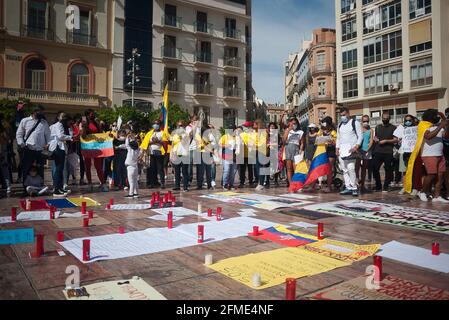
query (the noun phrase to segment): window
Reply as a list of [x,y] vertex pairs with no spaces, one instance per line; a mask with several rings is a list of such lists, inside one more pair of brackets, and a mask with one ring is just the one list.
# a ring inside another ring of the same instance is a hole
[[195,76],[195,93],[198,94],[211,94],[210,77],[209,73],[200,72],[196,72],[194,78]]
[[325,63],[325,59],[326,57],[325,53],[318,53],[317,56],[317,64],[316,66],[317,70],[324,70],[326,66]]
[[196,27],[196,31],[199,32],[208,33],[208,18],[207,13],[201,12],[197,12],[197,18]]
[[232,128],[236,126],[237,122],[237,110],[233,109],[224,109],[223,112],[223,128]]
[[196,61],[207,63],[212,63],[212,61],[211,42],[203,41],[198,41],[197,44],[197,48]]
[[224,58],[224,65],[227,66],[236,67],[240,67],[240,60],[238,56],[238,47],[225,47],[224,49],[225,53]]
[[351,76],[347,76],[343,77],[343,98],[349,98],[358,97],[358,80],[357,75],[349,75]]
[[410,24],[409,29],[409,36],[410,52],[415,53],[423,51],[432,49],[432,27],[431,29],[432,19],[427,19],[418,23]]
[[381,61],[390,59],[402,56],[402,36],[401,31],[397,31],[389,34],[364,40],[364,64],[368,64]]
[[37,59],[33,59],[26,63],[25,70],[25,88],[35,90],[46,90],[46,67],[44,62]]
[[224,96],[231,97],[238,97],[239,95],[238,81],[238,77],[232,76],[225,76],[224,79],[224,86],[223,88],[224,92]]
[[319,80],[318,83],[318,95],[319,97],[323,97],[326,96],[326,81],[324,80]]
[[168,87],[169,91],[179,91],[178,74],[178,70],[174,68],[166,68],[164,73],[164,77],[163,86],[162,84],[161,90],[163,90],[168,83]]
[[363,22],[364,20],[363,29],[363,33],[367,34],[390,27],[401,23],[402,19],[401,4],[401,0],[396,0],[395,2],[384,5],[367,12],[363,13]]
[[347,46],[342,48],[342,52],[343,70],[345,70],[351,68],[357,67],[357,58],[358,60],[357,53],[357,46],[355,45],[350,45],[352,46]]
[[179,26],[178,22],[177,13],[177,7],[172,5],[166,4],[165,5],[165,11],[164,24],[168,26],[178,27]]
[[27,36],[30,37],[43,39],[47,39],[48,35],[49,35],[48,30],[49,20],[48,5],[46,1],[29,0],[28,3],[28,9],[27,16],[28,14],[27,23]]
[[362,0],[362,5],[364,6],[371,3],[375,1],[376,0]]
[[69,40],[71,40],[70,43],[84,45],[90,45],[92,44],[91,37],[92,32],[91,31],[91,11],[85,10],[80,10],[80,29],[74,29],[72,33],[73,34],[69,34]]
[[163,56],[166,57],[173,58],[177,58],[176,37],[172,36],[165,35],[164,38],[164,45]]
[[342,41],[346,41],[354,38],[357,37],[357,33],[356,18],[351,18],[353,19],[347,20],[342,22]]
[[89,92],[89,72],[87,67],[83,64],[76,64],[76,65],[72,67],[70,75],[70,92],[74,93],[83,94],[88,94]]
[[431,4],[431,0],[409,0],[409,13],[410,19],[414,19],[431,13],[432,11]]
[[225,28],[225,36],[228,38],[234,38],[234,39],[238,38],[238,34],[236,29],[237,25],[236,19],[226,18],[225,23],[226,27]]
[[370,95],[378,93],[389,92],[390,90],[390,85],[398,85],[398,88],[402,88],[403,82],[403,74],[401,65],[395,65],[397,66],[392,66],[378,69],[366,72],[364,78],[365,95]]
[[200,114],[204,114],[204,119],[203,123],[208,124],[210,123],[210,116],[211,110],[210,112],[210,107],[202,106],[195,106],[194,109],[194,115],[196,116],[200,116]]
[[432,62],[432,58],[428,58],[424,59],[418,60],[411,62],[411,87],[417,87],[422,86],[434,84],[433,83]]
[[341,13],[343,14],[350,11],[354,10],[356,7],[356,0],[341,0]]

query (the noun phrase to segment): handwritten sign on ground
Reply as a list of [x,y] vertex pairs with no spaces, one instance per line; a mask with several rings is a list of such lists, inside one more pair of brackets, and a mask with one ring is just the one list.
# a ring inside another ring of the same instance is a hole
[[326,239],[324,240],[305,245],[302,249],[312,252],[335,259],[342,261],[350,262],[354,262],[363,260],[373,255],[378,251],[381,246],[380,244],[359,245],[351,243]]
[[303,208],[310,211],[316,211],[329,214],[382,223],[399,226],[441,233],[449,235],[449,212],[445,212],[420,208],[405,207],[394,205],[367,201],[355,200],[350,200],[326,203],[321,203],[307,206]]
[[[198,245],[197,240],[198,239],[197,232],[199,223],[193,224],[184,224],[172,229],[164,228],[152,228],[144,230],[122,234],[112,234],[94,237],[79,238],[60,243],[63,247],[82,262],[82,240],[87,239],[91,239],[91,260],[86,263],[91,263],[95,261],[118,259],[184,248]],[[262,230],[278,224],[273,222],[246,217],[239,217],[220,221],[213,221],[201,223],[204,227],[204,244],[245,236],[252,231],[253,226],[259,226]]]
[[168,300],[151,286],[147,284],[144,280],[138,277],[135,277],[130,280],[125,280],[102,282],[89,285],[83,287],[90,296],[78,297],[69,297],[68,291],[66,288],[63,292],[67,300]]
[[34,242],[34,229],[30,228],[26,228],[28,229],[22,229],[4,230],[0,230],[0,245],[6,245],[24,243],[30,243]]
[[260,231],[260,235],[256,236],[250,235],[257,239],[268,240],[281,245],[289,247],[296,247],[312,243],[317,241],[317,238],[314,236],[298,233],[300,232],[288,230],[287,228],[280,226],[276,226],[278,227],[273,227]]
[[308,299],[315,300],[401,300],[449,300],[449,292],[442,289],[436,288],[388,275],[381,281],[379,289],[368,289],[366,285],[367,280],[367,276],[362,276],[340,284],[309,296]]

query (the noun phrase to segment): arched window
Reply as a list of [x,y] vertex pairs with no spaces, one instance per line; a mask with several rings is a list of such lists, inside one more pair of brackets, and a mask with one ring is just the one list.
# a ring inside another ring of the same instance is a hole
[[83,94],[88,94],[89,92],[89,71],[85,64],[76,64],[71,68],[70,73],[70,92],[74,93]]
[[45,63],[41,60],[37,59],[31,59],[26,63],[25,70],[25,88],[35,90],[46,90],[46,67]]

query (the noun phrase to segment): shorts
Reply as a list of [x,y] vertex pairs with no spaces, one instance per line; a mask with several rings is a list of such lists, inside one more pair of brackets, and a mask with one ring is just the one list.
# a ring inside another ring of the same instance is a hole
[[446,167],[445,160],[443,156],[438,156],[440,157],[434,156],[436,157],[422,157],[422,160],[424,164],[427,174],[432,175],[434,175],[447,172],[446,171]]
[[285,160],[287,160],[294,161],[295,156],[299,155],[300,151],[299,146],[291,143],[290,143],[285,146]]

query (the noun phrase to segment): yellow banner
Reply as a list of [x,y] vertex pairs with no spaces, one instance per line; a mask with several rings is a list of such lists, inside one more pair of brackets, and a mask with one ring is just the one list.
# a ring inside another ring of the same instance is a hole
[[77,198],[68,198],[68,200],[78,207],[80,207],[82,206],[82,202],[86,202],[87,207],[98,206],[101,204],[91,198],[85,197],[79,197]]
[[[285,283],[286,278],[299,278],[318,274],[349,265],[352,263],[338,260],[324,256],[299,248],[284,248],[276,250],[227,259],[214,264],[208,267],[214,270],[241,283],[254,289],[264,289]],[[257,273],[261,276],[261,287],[254,287],[252,283],[252,276]]]

